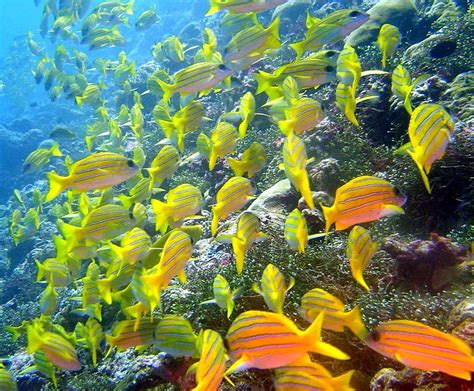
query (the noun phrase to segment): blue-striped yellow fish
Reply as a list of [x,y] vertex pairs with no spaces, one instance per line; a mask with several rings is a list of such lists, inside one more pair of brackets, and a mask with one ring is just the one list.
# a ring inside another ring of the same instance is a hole
[[406,201],[406,197],[396,188],[387,181],[373,176],[361,176],[353,179],[337,189],[334,204],[330,207],[321,205],[326,223],[326,232],[328,232],[332,224],[336,223],[336,230],[343,230],[353,225],[366,222],[370,222],[388,216],[405,213],[401,207]]
[[235,176],[243,176],[246,172],[249,179],[251,178],[257,173],[263,169],[266,163],[267,159],[267,155],[265,149],[261,144],[257,142],[253,142],[241,155],[240,159],[231,158],[227,158],[227,161]]
[[256,105],[255,98],[250,91],[244,94],[241,99],[239,105],[239,113],[242,117],[242,121],[239,125],[238,130],[240,138],[244,138],[247,133],[248,126],[255,116]]
[[339,55],[337,61],[337,77],[341,83],[351,87],[354,93],[357,89],[362,72],[360,62],[357,54],[353,47],[346,45]]
[[283,313],[283,306],[286,294],[295,284],[295,280],[292,276],[287,287],[284,276],[277,267],[272,264],[268,264],[264,270],[259,285],[256,281],[252,286],[252,289],[263,297],[266,304],[271,311],[279,313]]
[[325,379],[316,377],[302,370],[293,370],[289,369],[284,371],[278,370],[273,381],[275,391],[335,391],[335,388]]
[[293,134],[289,134],[284,143],[283,150],[283,162],[279,168],[283,168],[287,177],[295,188],[302,196],[310,209],[314,209],[314,204],[307,171],[305,166],[312,160],[308,160],[305,147],[303,142],[300,138]]
[[226,235],[222,235],[217,238],[218,241],[223,242],[231,242],[236,259],[236,266],[238,275],[242,272],[245,260],[245,255],[254,243],[265,239],[269,236],[259,231],[261,226],[259,218],[251,212],[245,211],[239,216],[237,224],[237,229],[235,234]]
[[152,194],[151,189],[151,181],[152,181],[151,177],[146,178],[142,177],[144,178],[139,179],[137,183],[130,189],[128,196],[124,194],[119,194],[118,198],[124,207],[124,208],[129,209],[133,204],[149,200]]
[[327,382],[330,386],[329,390],[340,391],[355,391],[350,385],[351,379],[355,371],[353,370],[347,372],[337,377],[332,377],[331,373],[326,368],[320,364],[312,361],[310,355],[304,355],[303,357],[288,365],[275,369],[275,374],[278,378],[283,373],[293,372],[304,373],[323,382],[323,385],[327,386]]
[[314,129],[325,117],[323,110],[320,103],[313,99],[304,97],[293,102],[291,106],[284,111],[286,119],[278,122],[278,125],[282,133],[287,136],[291,133],[297,134],[298,135],[304,132]]
[[108,204],[94,209],[85,216],[82,221],[80,227],[71,225],[63,222],[59,222],[59,228],[66,239],[68,243],[68,249],[70,250],[77,246],[84,239],[87,245],[91,245],[102,240],[110,240],[126,232],[135,225],[135,219],[132,213],[121,206],[112,204]]
[[196,148],[198,153],[203,157],[207,159],[209,158],[211,149],[211,139],[204,133],[200,133],[197,138],[196,141]]
[[232,124],[223,121],[218,123],[214,129],[211,134],[211,139],[209,161],[209,169],[211,172],[214,168],[218,157],[224,157],[226,154],[233,153],[236,144],[238,140],[238,133],[236,128]]
[[135,330],[135,320],[127,320],[118,322],[113,326],[112,335],[105,335],[106,341],[110,347],[107,356],[115,346],[119,351],[122,351],[132,347],[142,347],[154,344],[154,334],[157,322],[148,318],[145,318],[141,320],[139,329]]
[[159,322],[155,330],[155,346],[160,350],[176,358],[179,357],[188,357],[195,356],[196,352],[196,347],[197,337],[193,331],[191,323],[187,320],[181,317],[172,315],[165,315]]
[[42,293],[39,300],[40,310],[43,315],[50,316],[56,311],[58,294],[56,290],[52,285],[48,284],[44,291]]
[[38,351],[43,351],[47,359],[54,365],[59,368],[71,371],[77,371],[81,369],[81,365],[78,359],[76,351],[73,345],[64,337],[60,334],[44,330],[39,324],[35,324],[27,326],[27,333],[28,345],[27,349],[29,354],[32,354]]
[[4,390],[5,391],[16,391],[18,390],[16,382],[14,378],[10,372],[6,369],[2,363],[0,363],[0,389]]
[[185,135],[198,129],[205,118],[205,110],[203,104],[200,102],[193,100],[183,107],[168,120],[159,120],[158,122],[168,139],[172,139],[173,135],[176,134],[178,148],[180,152],[184,152],[184,139]]
[[224,377],[226,362],[228,358],[222,338],[219,333],[213,330],[207,329],[200,333],[196,344],[200,357],[199,361],[189,368],[188,373],[195,371],[196,386],[192,391],[217,391],[220,389],[220,385]]
[[391,320],[377,326],[365,339],[365,343],[372,349],[385,356],[400,362],[407,366],[428,371],[439,371],[455,377],[471,381],[471,374],[474,370],[474,358],[471,347],[461,339],[426,325],[422,323],[408,320]]
[[200,212],[204,203],[201,191],[196,187],[189,184],[182,184],[170,190],[167,194],[165,202],[153,199],[150,201],[155,215],[155,226],[156,230],[160,230],[163,235],[165,233],[169,226],[176,227],[182,224],[185,219],[200,217],[195,215]]
[[349,259],[352,275],[355,280],[368,291],[370,290],[363,277],[363,273],[377,250],[377,243],[373,242],[371,237],[369,231],[360,226],[354,226],[349,235],[346,254]]
[[49,202],[55,198],[63,191],[67,189],[72,189],[78,192],[84,192],[93,189],[104,189],[121,183],[132,177],[139,171],[139,167],[131,160],[119,154],[108,152],[97,152],[73,164],[70,168],[68,176],[64,177],[58,175],[52,172],[48,174],[50,185],[50,189],[44,201]]
[[23,164],[23,173],[26,174],[38,171],[44,166],[49,163],[51,157],[59,157],[63,156],[61,152],[57,143],[53,143],[50,148],[39,148],[33,151],[28,155]]
[[400,64],[393,70],[392,77],[391,90],[392,94],[402,101],[407,112],[411,114],[413,110],[410,97],[411,92],[415,86],[421,83],[427,79],[430,75],[423,74],[418,77],[412,82],[411,77],[408,71]]
[[151,307],[151,312],[160,303],[161,291],[167,287],[172,279],[177,276],[182,283],[186,283],[185,265],[191,257],[192,253],[192,241],[190,235],[178,229],[171,232],[164,245],[158,265],[152,270],[150,274],[143,275],[142,279],[149,292]]
[[427,176],[431,170],[432,164],[443,157],[449,143],[453,141],[454,127],[455,127],[453,119],[441,105],[435,104],[423,104],[415,108],[411,115],[408,132],[410,143],[402,147],[401,150],[406,151],[412,158],[415,162],[419,170],[425,186],[428,192],[431,193],[431,187]]
[[148,255],[151,244],[150,236],[141,228],[135,227],[124,235],[121,240],[120,247],[110,242],[110,248],[119,259],[127,262],[133,265],[145,258]]
[[262,12],[276,7],[283,4],[289,0],[220,0],[210,0],[210,8],[206,14],[208,16],[217,12],[226,10],[230,14],[234,14],[253,13]]
[[227,317],[230,318],[234,309],[235,305],[234,300],[239,297],[243,289],[244,288],[238,288],[232,291],[230,285],[223,275],[218,274],[215,278],[213,284],[213,291],[214,299],[208,300],[201,303],[202,304],[217,304],[221,308],[227,311]]
[[86,276],[82,278],[82,290],[81,299],[82,307],[71,311],[74,313],[83,316],[87,316],[90,318],[96,318],[99,322],[102,321],[101,306],[101,300],[98,282],[100,271],[99,266],[95,262],[91,262],[88,267],[86,272]]
[[222,82],[227,78],[232,75],[233,71],[222,64],[207,62],[203,62],[193,64],[177,72],[174,76],[174,84],[169,84],[159,79],[156,79],[163,91],[163,99],[166,103],[175,93],[179,93],[182,98],[193,94],[199,93],[203,95],[214,88],[218,84]]
[[343,332],[345,327],[349,328],[352,332],[362,340],[367,336],[368,332],[362,321],[360,310],[358,306],[354,307],[351,311],[345,313],[345,306],[343,302],[336,297],[321,289],[316,288],[309,291],[302,297],[301,302],[300,314],[309,322],[312,322],[324,311],[324,318],[322,326],[325,329],[331,330],[339,332]]
[[87,348],[91,353],[93,366],[96,366],[97,362],[97,350],[99,350],[101,342],[104,340],[104,335],[102,327],[98,321],[90,317],[85,324],[78,322],[75,328],[75,332],[77,343],[81,346]]
[[46,280],[48,284],[54,287],[64,287],[68,285],[71,279],[69,269],[65,259],[55,258],[49,258],[44,260],[42,264],[35,260],[38,270],[37,277],[36,281]]
[[158,187],[162,184],[164,180],[172,176],[178,168],[179,154],[178,150],[174,146],[170,145],[165,145],[158,153],[151,163],[151,167],[147,169],[152,179],[150,183],[150,189],[154,187]]
[[392,56],[395,52],[401,40],[401,36],[400,32],[396,26],[389,24],[383,24],[380,29],[378,35],[377,39],[377,43],[382,53],[382,68],[385,68],[387,63],[387,59]]
[[228,345],[230,357],[235,361],[225,373],[229,374],[251,368],[266,369],[277,368],[292,363],[309,352],[314,352],[338,359],[349,359],[349,356],[330,344],[322,342],[320,336],[324,314],[320,314],[312,324],[304,331],[299,330],[295,323],[285,316],[278,313],[259,311],[248,311],[239,315],[232,324],[228,331],[226,338]]
[[320,20],[316,23],[310,26],[306,32],[304,40],[290,45],[295,51],[297,55],[298,59],[307,51],[314,51],[320,49],[325,45],[334,44],[341,41],[353,31],[369,20],[369,14],[354,10],[341,10],[335,12]]
[[253,56],[257,53],[263,53],[267,50],[272,49],[279,49],[281,46],[279,35],[279,18],[275,18],[267,28],[258,23],[242,30],[235,34],[224,49],[224,59],[226,63],[232,63],[232,62],[246,57],[251,55]]
[[248,179],[238,176],[229,179],[218,191],[216,197],[216,204],[212,208],[211,233],[214,237],[217,231],[219,221],[227,218],[231,214],[238,211],[252,199],[254,198],[255,190],[251,183]]

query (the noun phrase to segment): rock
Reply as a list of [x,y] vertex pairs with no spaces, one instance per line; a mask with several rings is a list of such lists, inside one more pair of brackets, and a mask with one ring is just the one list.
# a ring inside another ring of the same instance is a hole
[[473,298],[468,298],[459,303],[451,312],[449,316],[448,323],[448,331],[460,338],[464,340],[474,349],[474,302]]
[[328,158],[322,160],[314,166],[310,166],[309,173],[310,178],[311,182],[315,184],[314,189],[316,190],[325,192],[330,194],[334,194],[337,188],[340,184],[337,179],[340,175],[340,168],[339,164],[337,160],[333,158]]
[[409,29],[414,28],[414,23],[416,20],[416,15],[417,11],[415,5],[412,0],[381,0],[368,10],[370,17],[369,21],[351,33],[346,39],[346,43],[352,46],[356,46],[376,40],[379,29],[383,24],[388,23],[397,26],[402,33],[406,33]]
[[465,121],[467,126],[474,127],[474,71],[462,73],[457,75],[453,81],[449,84],[442,97],[447,102],[447,106],[462,120]]
[[384,368],[378,372],[372,379],[370,386],[371,391],[407,390],[467,390],[472,389],[472,382],[453,377],[440,372],[432,372],[422,371],[410,368],[406,368],[400,371],[390,368]]
[[396,272],[394,277],[395,283],[403,283],[413,289],[426,288],[432,291],[438,291],[450,283],[456,275],[456,266],[465,261],[467,256],[467,250],[464,248],[453,243],[448,239],[432,233],[429,241],[418,240],[408,243],[400,242],[392,238],[387,238],[381,248],[388,253],[395,260],[396,266]]
[[30,120],[25,118],[20,118],[22,119],[17,119],[15,120],[10,124],[8,126],[9,129],[15,132],[22,133],[24,133],[33,128],[33,124]]
[[281,16],[281,14],[287,11],[296,7],[301,8],[302,14],[304,14],[304,12],[307,8],[308,6],[312,4],[313,0],[291,0],[277,7],[274,11],[272,15],[272,21],[276,18]]

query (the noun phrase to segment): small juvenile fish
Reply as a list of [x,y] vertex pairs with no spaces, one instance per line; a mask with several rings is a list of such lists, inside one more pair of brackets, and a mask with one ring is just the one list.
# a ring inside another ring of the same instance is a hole
[[135,227],[124,235],[121,241],[121,246],[114,245],[113,243],[110,243],[110,247],[113,252],[117,256],[123,261],[125,261],[133,265],[143,259],[148,255],[150,246],[151,246],[151,241],[150,237],[143,229]]
[[197,138],[196,141],[196,148],[199,154],[203,157],[208,159],[210,155],[211,147],[211,139],[204,133],[200,133]]
[[50,316],[56,311],[58,294],[55,289],[52,285],[48,284],[47,286],[41,295],[39,302],[40,306],[40,310],[43,315]]
[[148,274],[142,276],[143,282],[149,292],[150,297],[151,311],[160,303],[161,295],[161,291],[167,288],[170,282],[177,275],[182,284],[186,283],[185,265],[190,259],[192,255],[192,244],[191,237],[186,233],[180,230],[173,230],[169,236],[164,245],[158,265]]
[[231,242],[236,259],[237,274],[241,274],[244,265],[246,252],[250,249],[253,244],[260,241],[265,240],[268,236],[260,231],[260,221],[256,215],[248,211],[244,211],[239,217],[237,224],[237,230],[235,234],[227,235],[222,235],[217,238],[218,241],[223,242]]
[[337,60],[337,64],[336,68],[337,74],[336,74],[341,83],[351,87],[354,92],[356,91],[359,84],[360,78],[362,74],[361,65],[357,54],[354,48],[348,45],[346,45],[339,55]]
[[401,207],[406,201],[406,197],[396,188],[391,185],[390,182],[371,176],[361,176],[351,180],[337,189],[334,204],[330,207],[321,205],[326,223],[326,233],[335,222],[337,231],[345,229],[353,225],[361,223],[374,221],[384,217],[405,213]]
[[431,187],[427,176],[431,170],[432,165],[436,160],[440,160],[444,155],[448,145],[453,139],[455,126],[453,118],[449,114],[441,105],[435,104],[423,104],[414,109],[411,115],[408,132],[410,143],[400,148],[409,154],[415,162],[419,170],[425,186],[428,192],[431,193]]
[[47,258],[42,264],[35,260],[38,270],[36,281],[40,281],[44,279],[51,287],[64,287],[68,285],[70,281],[70,276],[69,269],[67,263],[63,259],[53,258]]
[[413,110],[412,107],[410,97],[411,92],[415,86],[421,83],[427,79],[430,75],[423,74],[418,77],[412,82],[411,77],[408,71],[400,64],[393,70],[392,77],[392,81],[391,88],[392,94],[402,101],[407,112],[411,114]]
[[306,149],[302,140],[293,134],[289,134],[286,138],[283,147],[283,162],[279,167],[284,170],[287,177],[295,188],[302,196],[311,210],[315,208],[309,182],[308,174],[305,166],[313,159],[307,159]]
[[210,0],[210,8],[206,14],[208,16],[220,11],[227,10],[229,14],[241,14],[250,12],[255,13],[262,12],[274,8],[287,2],[289,0]]
[[231,124],[227,122],[219,122],[212,132],[211,135],[211,147],[209,159],[209,169],[211,172],[214,168],[218,157],[223,157],[227,154],[232,153],[238,140],[238,136],[237,129]]
[[171,139],[175,132],[177,136],[177,144],[180,152],[184,152],[184,139],[185,135],[197,130],[202,124],[205,117],[205,110],[203,104],[200,102],[193,100],[177,112],[168,120],[159,120],[158,123],[163,128],[165,135],[168,139]]
[[300,314],[309,322],[312,322],[324,311],[324,318],[322,328],[339,332],[343,332],[345,327],[349,328],[356,336],[362,340],[367,336],[368,332],[362,321],[360,310],[358,306],[354,307],[351,311],[345,313],[345,306],[343,302],[336,297],[321,289],[315,288],[306,293],[301,300]]
[[385,68],[387,63],[387,59],[392,56],[395,52],[401,40],[401,36],[400,32],[397,27],[390,24],[383,24],[380,29],[377,40],[377,44],[382,52],[382,68]]
[[287,287],[286,285],[284,276],[277,267],[272,264],[268,264],[263,273],[260,282],[260,286],[257,282],[253,283],[252,288],[255,292],[261,295],[264,299],[266,304],[271,311],[278,313],[283,313],[283,306],[286,294],[295,284],[295,280],[292,276]]
[[87,268],[86,275],[82,280],[82,293],[81,298],[82,308],[79,308],[72,311],[74,313],[83,316],[87,316],[90,318],[96,318],[99,322],[102,321],[100,292],[98,284],[98,280],[100,272],[99,266],[95,262],[91,262]]
[[16,391],[18,390],[16,382],[14,378],[10,372],[6,369],[2,363],[0,363],[0,389],[4,391]]
[[167,38],[161,42],[156,43],[152,48],[152,54],[154,58],[158,61],[162,61],[167,60],[174,62],[181,62],[185,59],[184,55],[184,51],[185,45],[181,42],[177,36],[172,36]]
[[155,228],[164,234],[170,225],[174,228],[182,224],[185,219],[194,218],[201,210],[204,204],[203,198],[200,190],[196,187],[189,184],[182,184],[172,189],[167,193],[166,202],[164,202],[154,199],[151,200],[151,204],[155,215]]
[[266,152],[264,148],[261,144],[257,142],[253,142],[241,155],[240,160],[233,158],[228,158],[226,159],[235,176],[242,176],[247,173],[248,178],[252,178],[254,175],[262,170],[266,164],[267,158]]
[[81,365],[78,359],[76,351],[73,345],[66,339],[62,335],[44,330],[39,326],[35,324],[27,327],[28,353],[32,354],[40,350],[44,353],[46,357],[51,363],[59,368],[71,371],[77,371],[81,369]]
[[170,145],[164,145],[153,160],[150,168],[146,169],[149,173],[152,180],[150,183],[150,191],[154,186],[158,187],[162,184],[164,180],[172,176],[176,171],[178,167],[179,156],[179,152],[174,146]]
[[80,108],[85,103],[94,107],[100,106],[103,102],[100,97],[102,85],[95,84],[89,83],[83,92],[81,96],[76,96],[75,99],[76,103]]
[[474,370],[474,358],[470,347],[467,343],[451,334],[445,333],[422,323],[408,320],[391,320],[380,325],[370,332],[365,341],[368,346],[382,355],[400,362],[406,366],[428,371],[439,371],[455,377],[471,381],[471,374]]
[[278,125],[282,133],[287,136],[291,133],[298,135],[304,132],[314,129],[325,117],[321,104],[315,100],[303,97],[293,102],[291,106],[284,111],[286,119],[278,122]]
[[324,314],[320,314],[312,324],[304,331],[299,330],[295,323],[282,314],[260,311],[248,311],[239,315],[234,321],[228,331],[226,338],[228,344],[230,357],[236,361],[226,370],[226,375],[251,368],[266,369],[276,368],[290,364],[308,353],[313,352],[342,360],[349,359],[349,356],[330,344],[322,342],[320,336]]
[[85,240],[87,245],[91,245],[102,240],[110,240],[126,232],[135,225],[135,219],[131,212],[118,205],[110,204],[95,208],[86,216],[83,219],[80,227],[61,222],[59,228],[67,241],[69,250],[73,249],[80,241]]
[[239,106],[239,113],[242,117],[242,121],[239,125],[238,129],[240,138],[244,138],[247,133],[248,126],[255,116],[255,112],[256,106],[255,98],[250,91],[243,95],[240,101]]
[[181,357],[190,357],[196,355],[196,347],[197,337],[194,332],[191,323],[187,320],[181,317],[172,315],[166,315],[161,319],[156,327],[155,334],[155,346],[160,350],[176,358]]
[[223,275],[218,274],[215,278],[213,284],[213,289],[214,299],[208,300],[199,304],[217,304],[221,308],[227,311],[227,318],[231,317],[235,305],[234,300],[239,297],[243,289],[242,287],[236,289],[232,291],[228,282]]
[[250,201],[254,196],[255,190],[249,180],[242,177],[237,176],[229,179],[218,191],[216,197],[216,204],[212,208],[212,213],[211,232],[212,236],[216,236],[219,221],[226,218],[231,214],[238,211]]
[[[124,208],[129,209],[133,205],[140,202],[147,201],[151,198],[152,192],[150,188],[151,177],[146,178],[141,178],[130,190],[128,196],[124,194],[119,194],[118,198],[124,207]],[[138,160],[135,155],[134,162]]]
[[199,93],[202,95],[206,94],[222,81],[232,75],[233,71],[222,64],[207,62],[202,62],[200,63],[193,64],[177,72],[174,76],[174,83],[170,84],[158,79],[157,80],[163,91],[163,100],[167,103],[175,93],[179,93],[182,98],[192,94]]
[[59,148],[58,144],[54,143],[50,148],[39,148],[30,153],[25,160],[23,164],[23,173],[26,174],[38,171],[44,166],[49,163],[51,156],[59,157],[63,156]]
[[78,322],[75,328],[75,334],[77,339],[77,343],[81,346],[87,348],[91,353],[93,366],[97,366],[97,352],[100,348],[100,345],[104,338],[102,327],[98,321],[90,317],[85,324]]
[[349,235],[346,254],[349,259],[352,275],[355,280],[368,291],[370,290],[363,277],[363,272],[366,268],[377,250],[377,243],[373,242],[371,237],[369,231],[360,226],[354,226]]
[[99,152],[90,155],[72,165],[69,170],[69,175],[64,177],[60,176],[53,172],[47,174],[50,184],[50,189],[44,201],[49,202],[55,198],[63,191],[67,189],[72,189],[77,192],[84,192],[93,189],[105,189],[121,183],[134,176],[140,170],[133,161],[119,154],[107,152]]
[[193,391],[218,391],[224,377],[225,371],[225,365],[228,358],[222,338],[219,333],[213,330],[207,329],[200,333],[196,344],[200,356],[200,360],[188,369],[188,372],[196,371],[195,379],[197,384]]

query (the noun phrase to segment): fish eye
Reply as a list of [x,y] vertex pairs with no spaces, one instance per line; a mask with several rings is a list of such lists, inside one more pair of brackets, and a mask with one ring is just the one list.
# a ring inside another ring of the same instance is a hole
[[381,337],[380,333],[376,330],[372,330],[369,335],[369,339],[371,339],[376,342],[380,341]]
[[227,338],[224,338],[223,341],[224,346],[226,350],[229,350],[229,344]]
[[328,50],[326,53],[326,57],[330,58],[331,57],[335,56],[337,53],[337,51],[333,50]]
[[133,160],[129,159],[131,160],[127,160],[127,163],[128,167],[132,167],[131,168],[135,166],[135,162],[134,164]]
[[230,50],[226,47],[225,47],[223,52],[225,53],[223,54],[227,54],[229,51]]
[[129,213],[129,217],[131,220],[135,220],[135,218],[133,214],[134,213],[130,211]]
[[348,15],[351,17],[356,17],[360,15],[362,13],[356,10],[355,10],[353,11]]
[[335,72],[336,70],[333,66],[329,65],[327,66],[326,66],[325,70],[330,73]]
[[25,165],[24,164],[23,171],[24,172],[28,171],[31,167],[31,163],[29,163]]
[[398,196],[402,194],[400,190],[398,189],[400,188],[394,187],[393,186],[393,190],[396,196]]
[[226,70],[229,69],[225,66],[227,65],[221,64],[219,64],[218,68],[221,70]]

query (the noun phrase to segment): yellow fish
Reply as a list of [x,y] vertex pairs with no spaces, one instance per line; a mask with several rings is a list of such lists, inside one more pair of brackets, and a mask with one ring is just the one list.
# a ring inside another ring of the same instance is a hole
[[228,358],[222,338],[219,333],[213,330],[208,329],[201,332],[196,343],[200,356],[200,360],[188,369],[188,373],[195,371],[196,373],[195,377],[197,385],[191,391],[218,391],[225,374],[225,366]]
[[269,236],[259,231],[260,229],[260,221],[256,215],[248,211],[244,211],[239,217],[237,224],[237,230],[235,234],[227,235],[221,235],[216,239],[221,242],[226,242],[230,241],[232,243],[233,251],[236,257],[236,263],[237,273],[241,274],[244,264],[245,258],[245,254],[251,247],[254,243],[265,239]]
[[18,390],[16,382],[14,378],[10,372],[6,369],[2,363],[0,363],[0,388],[5,391],[16,391]]
[[227,122],[219,122],[212,132],[211,137],[211,146],[209,160],[209,169],[211,172],[214,168],[218,157],[223,157],[227,154],[232,153],[238,140],[238,134],[236,128],[231,124]]
[[148,290],[150,296],[151,312],[160,303],[161,291],[167,288],[171,280],[177,275],[182,283],[186,283],[186,276],[184,267],[191,257],[192,253],[192,241],[190,236],[186,233],[180,230],[174,230],[169,236],[164,245],[158,265],[150,273],[142,276],[143,282]]
[[377,220],[383,217],[405,213],[401,207],[406,201],[406,197],[396,188],[391,185],[390,182],[371,176],[361,176],[351,180],[337,189],[334,204],[330,207],[321,205],[326,223],[326,233],[335,222],[337,231],[345,229],[353,225]]
[[85,324],[78,322],[75,328],[75,334],[77,338],[77,342],[80,346],[85,347],[91,352],[93,366],[97,366],[97,352],[100,348],[100,345],[104,338],[102,327],[98,321],[90,317]]
[[210,8],[206,14],[208,16],[217,12],[226,10],[230,14],[241,14],[250,12],[254,13],[261,12],[274,8],[287,2],[289,0],[210,0]]
[[59,157],[63,156],[59,148],[58,144],[54,143],[50,148],[39,148],[30,153],[25,160],[23,164],[23,173],[25,174],[34,172],[40,170],[44,165],[48,164],[52,156]]
[[121,241],[121,246],[118,246],[110,242],[110,247],[113,252],[117,256],[123,261],[125,261],[133,265],[145,258],[148,254],[151,246],[151,241],[150,237],[143,229],[135,227],[124,235]]
[[276,368],[290,364],[310,352],[321,354],[341,360],[349,359],[349,356],[330,344],[322,342],[320,336],[324,314],[320,314],[308,328],[304,331],[299,330],[295,323],[282,314],[262,311],[248,311],[239,315],[234,321],[228,331],[226,338],[228,345],[230,357],[235,361],[226,372],[226,375],[251,368],[266,369]]
[[287,177],[295,188],[302,196],[311,210],[315,208],[311,190],[306,166],[313,159],[307,159],[306,149],[302,140],[293,134],[290,134],[285,140],[283,148],[283,162],[279,168],[283,168]]
[[165,135],[170,140],[175,132],[177,136],[177,144],[180,152],[184,152],[184,139],[185,135],[198,129],[205,118],[205,109],[201,102],[195,101],[193,100],[181,109],[168,120],[159,120],[158,123],[163,128]]
[[167,194],[165,202],[153,199],[150,201],[155,215],[155,228],[163,234],[165,233],[169,226],[176,227],[182,224],[185,219],[194,218],[196,214],[200,212],[204,203],[202,195],[198,188],[189,184],[182,184],[170,190]]
[[300,314],[309,322],[313,322],[324,311],[324,318],[322,328],[339,332],[343,332],[345,327],[349,328],[354,334],[362,340],[367,336],[368,332],[362,321],[360,310],[358,306],[354,307],[351,311],[345,313],[345,306],[343,302],[336,297],[321,289],[315,288],[306,293],[301,300]]
[[263,297],[268,308],[272,311],[278,313],[283,313],[283,306],[286,294],[295,284],[295,280],[292,276],[287,287],[286,285],[284,276],[277,267],[272,264],[268,264],[264,270],[261,278],[260,285],[256,282],[252,285],[252,289]]
[[377,243],[373,242],[369,232],[361,226],[354,226],[349,235],[346,255],[349,259],[352,275],[354,279],[368,291],[370,290],[363,277],[363,272],[366,268],[377,250]]
[[131,160],[119,154],[107,152],[97,152],[75,163],[70,167],[68,176],[64,177],[60,176],[53,172],[49,173],[48,176],[50,183],[50,189],[44,201],[49,202],[55,198],[63,191],[67,189],[72,189],[77,192],[84,192],[93,189],[105,189],[121,183],[132,177],[139,171],[139,167]]
[[105,335],[106,341],[110,347],[107,355],[110,354],[113,347],[117,347],[120,352],[132,347],[141,347],[154,344],[154,334],[157,322],[147,318],[141,320],[140,326],[136,331],[134,328],[135,324],[135,320],[126,320],[115,323],[112,331],[112,335]]
[[242,154],[240,160],[233,158],[228,158],[226,159],[235,176],[242,176],[247,173],[248,178],[252,178],[254,175],[262,170],[266,164],[267,158],[266,152],[264,148],[261,144],[257,142],[253,142]]
[[315,100],[303,97],[293,102],[289,108],[285,110],[285,114],[286,120],[278,121],[278,125],[282,133],[287,136],[291,133],[297,134],[298,135],[304,132],[314,129],[325,117],[321,104]]
[[391,90],[393,95],[394,95],[403,102],[406,110],[410,115],[413,110],[411,103],[410,95],[413,88],[427,79],[430,75],[423,74],[418,77],[412,82],[411,77],[408,71],[400,64],[393,70],[392,77]]
[[179,357],[194,357],[196,354],[197,337],[194,333],[191,323],[187,320],[181,317],[172,315],[165,315],[160,321],[156,327],[155,334],[155,341],[154,343],[158,349],[176,358]]
[[178,150],[174,146],[170,145],[165,145],[158,153],[152,162],[150,168],[146,169],[149,173],[152,180],[150,183],[150,191],[154,186],[158,187],[162,184],[164,180],[172,176],[178,168],[179,154]]
[[437,104],[423,104],[414,109],[411,115],[408,132],[410,143],[400,149],[407,152],[416,163],[428,193],[431,193],[431,189],[427,175],[431,170],[432,165],[436,160],[440,160],[444,155],[448,144],[453,141],[454,129],[454,120],[442,106]]
[[239,106],[239,113],[242,117],[242,121],[239,125],[238,129],[240,138],[244,138],[247,133],[248,126],[255,116],[255,112],[256,106],[255,98],[250,91],[243,95],[240,101]]
[[218,191],[216,197],[216,204],[212,208],[211,233],[214,237],[217,231],[219,221],[226,218],[231,214],[238,211],[250,201],[253,197],[255,190],[249,180],[242,177],[237,176],[229,179]]
[[380,29],[378,35],[377,40],[377,44],[382,52],[382,68],[386,68],[387,59],[392,56],[395,52],[401,40],[401,36],[400,32],[397,27],[390,24],[383,24]]
[[199,304],[217,304],[221,308],[227,311],[227,319],[231,316],[235,306],[234,300],[238,298],[241,294],[243,289],[242,287],[236,289],[232,291],[228,282],[223,275],[218,274],[215,278],[213,284],[213,289],[214,299],[208,300]]

